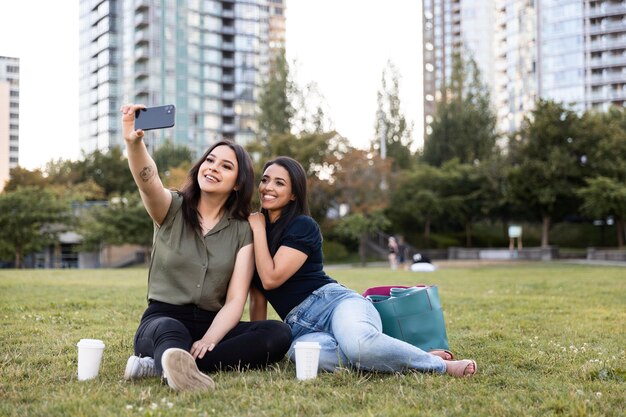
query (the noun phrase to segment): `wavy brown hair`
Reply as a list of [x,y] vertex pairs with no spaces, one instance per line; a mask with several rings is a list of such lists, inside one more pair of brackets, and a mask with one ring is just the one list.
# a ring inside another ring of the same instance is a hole
[[201,190],[197,178],[200,167],[212,151],[219,146],[227,146],[234,151],[238,165],[238,173],[236,183],[236,189],[232,190],[225,204],[225,209],[229,211],[232,216],[240,220],[247,220],[251,210],[251,203],[254,185],[254,174],[252,161],[246,150],[240,145],[228,140],[221,140],[209,147],[203,155],[189,171],[186,184],[180,192],[183,198],[183,202],[182,209],[185,222],[193,228],[200,230],[201,226],[197,209],[201,194]]
[[[295,159],[285,156],[280,156],[267,162],[263,168],[263,173],[270,166],[275,164],[284,168],[288,173],[291,182],[292,192],[295,196],[295,200],[289,202],[281,211],[280,216],[275,225],[268,240],[268,244],[272,257],[278,249],[281,236],[294,218],[300,215],[310,216],[310,212],[308,204],[307,187],[307,175],[302,165]],[[266,208],[261,210],[265,217],[267,222],[270,222]]]

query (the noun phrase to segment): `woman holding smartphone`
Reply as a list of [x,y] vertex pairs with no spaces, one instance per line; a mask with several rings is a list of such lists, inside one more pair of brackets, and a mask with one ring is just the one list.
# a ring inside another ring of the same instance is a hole
[[262,211],[248,216],[254,238],[254,252],[257,271],[251,290],[251,319],[265,319],[268,300],[279,315],[291,328],[293,343],[288,355],[293,359],[293,346],[297,341],[317,342],[321,345],[319,368],[329,371],[347,367],[370,371],[397,372],[413,369],[424,372],[446,373],[455,377],[472,376],[478,368],[473,360],[453,360],[451,353],[443,350],[427,352],[405,342],[383,334],[380,316],[372,304],[358,293],[341,285],[324,273],[322,259],[322,237],[317,223],[310,217],[307,200],[306,172],[298,162],[288,157],[279,157],[266,163],[259,189]]
[[135,112],[146,106],[127,104],[121,108],[123,131],[130,168],[146,209],[155,224],[155,234],[148,280],[148,306],[143,315],[134,339],[135,354],[129,358],[125,372],[126,380],[150,376],[164,376],[169,386],[177,391],[206,390],[214,387],[213,380],[205,372],[234,368],[258,368],[282,359],[291,342],[290,328],[278,321],[240,322],[246,301],[254,268],[252,237],[247,221],[253,188],[253,171],[250,157],[240,145],[227,141],[218,142],[209,148],[190,170],[187,183],[180,192],[164,189],[155,164],[142,140],[144,132],[134,126]]

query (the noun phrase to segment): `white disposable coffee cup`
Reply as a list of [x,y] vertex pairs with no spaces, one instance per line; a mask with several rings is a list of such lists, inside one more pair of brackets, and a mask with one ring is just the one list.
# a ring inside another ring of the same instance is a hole
[[296,342],[295,347],[296,375],[298,380],[306,380],[316,378],[318,369],[320,350],[320,344],[316,342]]
[[87,380],[92,379],[98,376],[99,370],[103,355],[105,345],[102,340],[92,339],[81,339],[77,345],[78,349],[78,380]]

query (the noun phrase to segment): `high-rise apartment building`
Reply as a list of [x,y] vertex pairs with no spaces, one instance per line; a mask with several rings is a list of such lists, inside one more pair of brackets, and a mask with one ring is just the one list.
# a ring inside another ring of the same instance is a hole
[[286,29],[286,17],[285,19],[286,0],[269,0],[269,14],[270,18],[269,31],[269,48],[272,53],[278,53],[286,48],[286,41],[285,37]]
[[460,52],[462,43],[461,36],[461,0],[423,0],[423,55],[424,125],[425,139],[431,132],[431,124],[436,111],[436,103],[446,97],[446,87],[449,82],[452,70],[452,58],[455,53]]
[[0,193],[4,188],[5,184],[9,179],[10,169],[18,166],[19,158],[19,70],[19,58],[0,56]]
[[605,110],[611,105],[625,106],[626,98],[626,0],[587,0],[584,4],[584,20],[583,27],[585,50],[585,109],[593,108]]
[[180,145],[187,145],[198,154],[217,139],[230,138],[242,143],[252,140],[256,133],[256,106],[259,90],[268,73],[270,54],[270,12],[275,11],[266,0],[201,0],[178,2],[163,0],[81,0],[80,64],[81,68],[80,95],[80,143],[82,150],[88,153],[98,149],[106,149],[122,144],[119,108],[125,102],[143,103],[147,105],[175,104],[177,109],[175,128],[146,132],[148,147],[153,149],[168,140]]
[[499,132],[504,133],[515,131],[520,127],[524,117],[534,106],[537,96],[537,81],[536,16],[532,1],[508,0],[496,0],[493,4],[495,8],[494,53],[494,60],[492,64],[494,68],[493,78],[485,78],[484,81],[491,87],[493,108],[497,117],[497,128]]
[[[498,128],[503,134],[518,129],[538,98],[552,99],[570,105],[579,112],[591,109],[605,110],[612,105],[623,105],[626,98],[626,0],[424,0],[424,92],[425,125],[427,130],[435,109],[433,98],[437,101],[445,92],[442,88],[449,78],[451,61],[444,59],[456,51],[471,55],[476,61],[492,94],[492,102],[498,118]],[[487,31],[479,33],[481,28],[491,28],[491,37]]]

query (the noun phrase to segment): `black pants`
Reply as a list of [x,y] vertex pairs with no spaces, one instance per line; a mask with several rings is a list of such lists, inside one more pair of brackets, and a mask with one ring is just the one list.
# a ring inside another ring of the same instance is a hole
[[[195,359],[199,369],[205,372],[232,369],[260,368],[281,360],[291,345],[291,331],[289,326],[282,322],[273,320],[241,322],[225,335],[212,351],[206,353],[202,359]],[[143,315],[134,339],[135,355],[153,357],[157,370],[162,371],[161,358],[167,348],[178,348],[190,351],[193,343],[202,338],[215,318],[216,314],[191,305],[178,306],[151,300]]]

